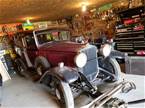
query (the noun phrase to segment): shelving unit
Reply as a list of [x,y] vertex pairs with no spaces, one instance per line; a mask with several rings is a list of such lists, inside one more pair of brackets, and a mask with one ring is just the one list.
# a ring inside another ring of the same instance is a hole
[[134,55],[132,56],[139,55],[145,55],[145,23],[144,25],[145,17],[145,10],[144,6],[142,6],[134,8],[119,12],[118,14],[120,18],[120,21],[117,23],[116,28],[116,34],[115,41],[116,43],[115,48],[120,51],[128,53],[128,55]]

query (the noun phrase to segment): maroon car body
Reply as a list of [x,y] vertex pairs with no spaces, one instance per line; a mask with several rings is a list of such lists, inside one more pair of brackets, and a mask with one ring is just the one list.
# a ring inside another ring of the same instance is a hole
[[38,55],[36,56],[43,56],[47,58],[50,62],[52,66],[56,66],[59,64],[57,63],[64,62],[65,65],[73,67],[75,66],[74,59],[77,54],[80,50],[81,49],[86,46],[84,45],[86,44],[78,44],[71,42],[67,41],[64,41],[60,42],[47,44],[39,48],[37,53]]
[[[48,62],[49,62],[52,67],[57,66],[58,66],[58,63],[63,62],[65,66],[76,67],[75,62],[74,60],[76,55],[79,53],[82,48],[86,47],[87,44],[82,44],[74,42],[69,41],[70,36],[69,32],[70,33],[68,29],[56,28],[52,28],[54,29],[48,29],[36,31],[32,32],[31,30],[28,34],[28,31],[23,38],[24,43],[23,47],[25,45],[28,56],[30,59],[32,65],[35,65],[36,59],[38,57],[42,57],[46,58]],[[46,34],[51,34],[51,40],[47,42],[47,38],[45,38],[44,43],[42,41],[41,44],[39,42],[41,35],[44,35],[44,34],[46,35],[41,37],[47,37]],[[58,38],[56,41],[53,37],[55,37],[55,36],[61,34],[59,33],[64,32],[64,35],[56,37]],[[64,36],[67,32],[69,36]],[[68,38],[63,39],[63,36]],[[42,34],[40,35],[38,34]],[[52,35],[53,33],[53,36]]]

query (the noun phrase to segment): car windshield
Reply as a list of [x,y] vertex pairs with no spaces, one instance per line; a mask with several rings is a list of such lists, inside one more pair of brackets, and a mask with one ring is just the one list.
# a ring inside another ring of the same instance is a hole
[[69,31],[52,31],[50,32],[40,32],[37,34],[36,35],[37,39],[39,44],[44,44],[48,42],[58,41],[69,40],[70,36],[70,35]]

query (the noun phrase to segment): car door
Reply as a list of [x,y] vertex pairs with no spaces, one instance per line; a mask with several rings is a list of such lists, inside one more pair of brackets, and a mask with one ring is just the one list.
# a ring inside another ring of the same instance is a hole
[[34,63],[34,61],[37,55],[38,50],[36,46],[36,45],[33,34],[29,34],[25,37],[24,41],[25,39],[26,45],[26,49],[28,56],[28,57],[33,65]]

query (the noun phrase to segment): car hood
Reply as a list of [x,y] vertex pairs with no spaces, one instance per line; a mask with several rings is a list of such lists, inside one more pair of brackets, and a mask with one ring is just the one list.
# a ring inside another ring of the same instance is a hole
[[87,45],[85,44],[81,44],[73,42],[68,41],[64,41],[62,42],[56,42],[48,43],[42,46],[41,46],[39,50],[55,51],[62,52],[76,52],[81,51],[79,50],[83,48]]

